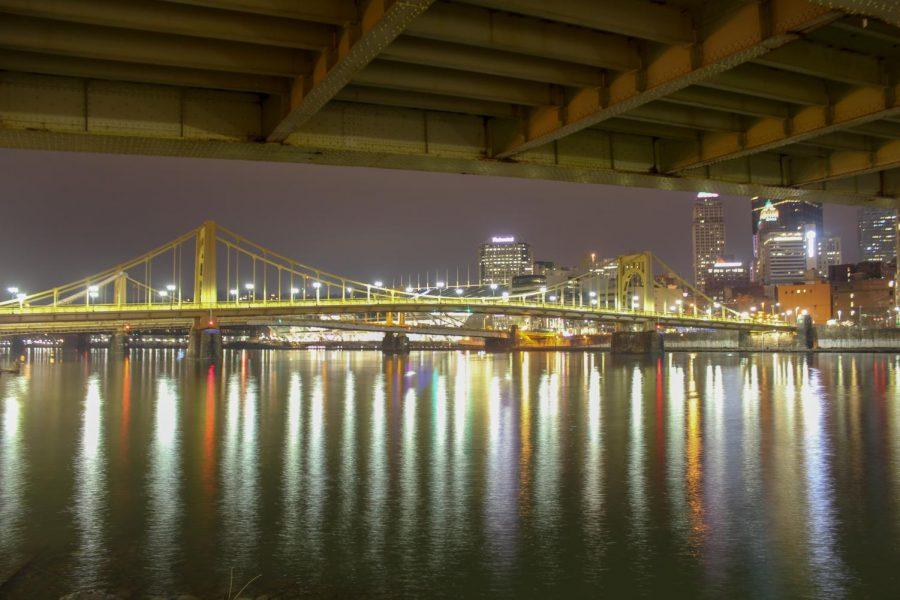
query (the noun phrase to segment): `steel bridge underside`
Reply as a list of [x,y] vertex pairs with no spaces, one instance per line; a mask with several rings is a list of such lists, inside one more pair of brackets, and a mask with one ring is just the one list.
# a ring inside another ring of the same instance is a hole
[[777,198],[809,196],[818,201],[900,206],[900,2],[861,0],[666,0],[554,0],[303,0],[0,0],[0,147],[349,165],[627,185],[672,190],[697,190]]
[[434,313],[496,315],[586,321],[597,323],[656,324],[665,327],[720,329],[747,331],[796,331],[795,327],[785,323],[670,315],[654,313],[589,309],[579,307],[473,303],[456,303],[451,305],[419,302],[335,303],[322,302],[318,304],[282,303],[249,307],[221,304],[214,307],[95,307],[91,310],[34,310],[0,315],[0,336],[28,333],[116,331],[128,326],[131,330],[167,328],[189,329],[196,323],[212,320],[218,326],[265,325],[291,325],[364,331],[389,331],[472,337],[506,337],[506,332],[435,326],[402,326],[350,321],[294,319],[319,315],[424,314]]

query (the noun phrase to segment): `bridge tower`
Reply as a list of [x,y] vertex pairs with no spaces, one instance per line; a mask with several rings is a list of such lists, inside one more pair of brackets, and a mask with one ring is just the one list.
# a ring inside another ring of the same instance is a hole
[[218,299],[216,265],[216,223],[212,221],[206,221],[197,229],[195,258],[194,303],[215,303]]
[[114,282],[114,301],[117,306],[120,306],[127,303],[127,277],[124,272],[118,274]]
[[654,311],[654,300],[653,287],[654,283],[653,266],[653,257],[651,252],[647,251],[641,253],[622,256],[618,258],[616,309],[625,310],[632,308],[633,295],[630,291],[630,287],[635,280],[639,281],[642,291],[638,294],[639,306],[646,311]]

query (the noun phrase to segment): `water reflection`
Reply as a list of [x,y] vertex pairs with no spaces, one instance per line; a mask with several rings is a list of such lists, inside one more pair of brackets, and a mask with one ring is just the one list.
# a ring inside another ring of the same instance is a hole
[[52,585],[29,577],[0,593],[15,598],[47,597],[78,589],[117,588],[133,595],[221,597],[231,572],[241,584],[260,574],[250,593],[292,597],[431,596],[571,597],[609,596],[873,597],[899,583],[900,541],[900,360],[896,356],[670,354],[659,360],[629,360],[602,354],[527,354],[421,353],[401,358],[365,353],[230,353],[220,368],[194,368],[170,352],[141,351],[113,367],[97,352],[78,361],[34,361],[23,376],[0,380],[0,566],[7,570],[32,556],[34,548],[48,548],[42,567],[61,574]]

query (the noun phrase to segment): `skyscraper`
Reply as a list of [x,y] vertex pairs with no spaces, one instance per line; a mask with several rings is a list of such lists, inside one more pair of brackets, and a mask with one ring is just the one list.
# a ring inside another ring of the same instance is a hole
[[858,222],[860,254],[862,260],[871,261],[889,262],[893,261],[896,254],[896,235],[895,230],[897,222],[897,213],[893,209],[873,208],[868,207],[860,209]]
[[704,193],[700,192],[694,202],[692,230],[694,279],[697,286],[701,288],[705,288],[708,271],[724,253],[725,243],[724,208],[717,194]]
[[[760,245],[761,267],[760,273],[764,282],[768,284],[789,284],[803,281],[806,271],[811,265],[808,251],[810,240],[804,232],[798,231],[773,231],[764,234]],[[815,242],[814,229],[808,229],[813,245]]]
[[809,237],[817,241],[812,246],[814,257],[818,255],[820,245],[818,241],[824,238],[824,224],[822,204],[804,200],[777,200],[754,198],[752,202],[752,223],[754,259],[753,270],[755,280],[768,284],[777,283],[765,279],[766,268],[764,263],[766,258],[762,243],[768,234],[776,232],[800,232],[809,254]]
[[479,256],[479,268],[480,284],[495,284],[509,286],[514,276],[533,274],[534,270],[534,262],[532,250],[530,244],[523,242],[516,242],[514,238],[510,236],[492,237],[492,241],[481,245]]
[[819,240],[818,265],[817,269],[820,276],[827,277],[831,266],[842,264],[842,253],[841,238],[837,236],[828,236]]

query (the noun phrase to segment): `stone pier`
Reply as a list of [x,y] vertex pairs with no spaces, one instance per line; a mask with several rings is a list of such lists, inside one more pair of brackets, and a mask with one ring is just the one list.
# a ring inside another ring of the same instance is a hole
[[206,362],[217,362],[221,360],[223,351],[222,338],[221,330],[214,319],[203,318],[196,321],[192,327],[189,336],[188,347],[186,356],[190,359]]
[[389,354],[405,354],[410,352],[410,344],[409,339],[405,333],[387,332],[384,336],[382,343],[382,352]]
[[108,348],[111,355],[116,356],[122,356],[126,353],[129,334],[125,331],[116,331],[109,336]]
[[75,333],[62,336],[62,346],[64,350],[74,350],[79,353],[88,352],[90,349],[90,334],[86,333]]
[[663,353],[664,349],[663,337],[662,334],[654,330],[648,331],[617,331],[613,332],[611,340],[611,350],[613,354],[650,355],[658,355]]

